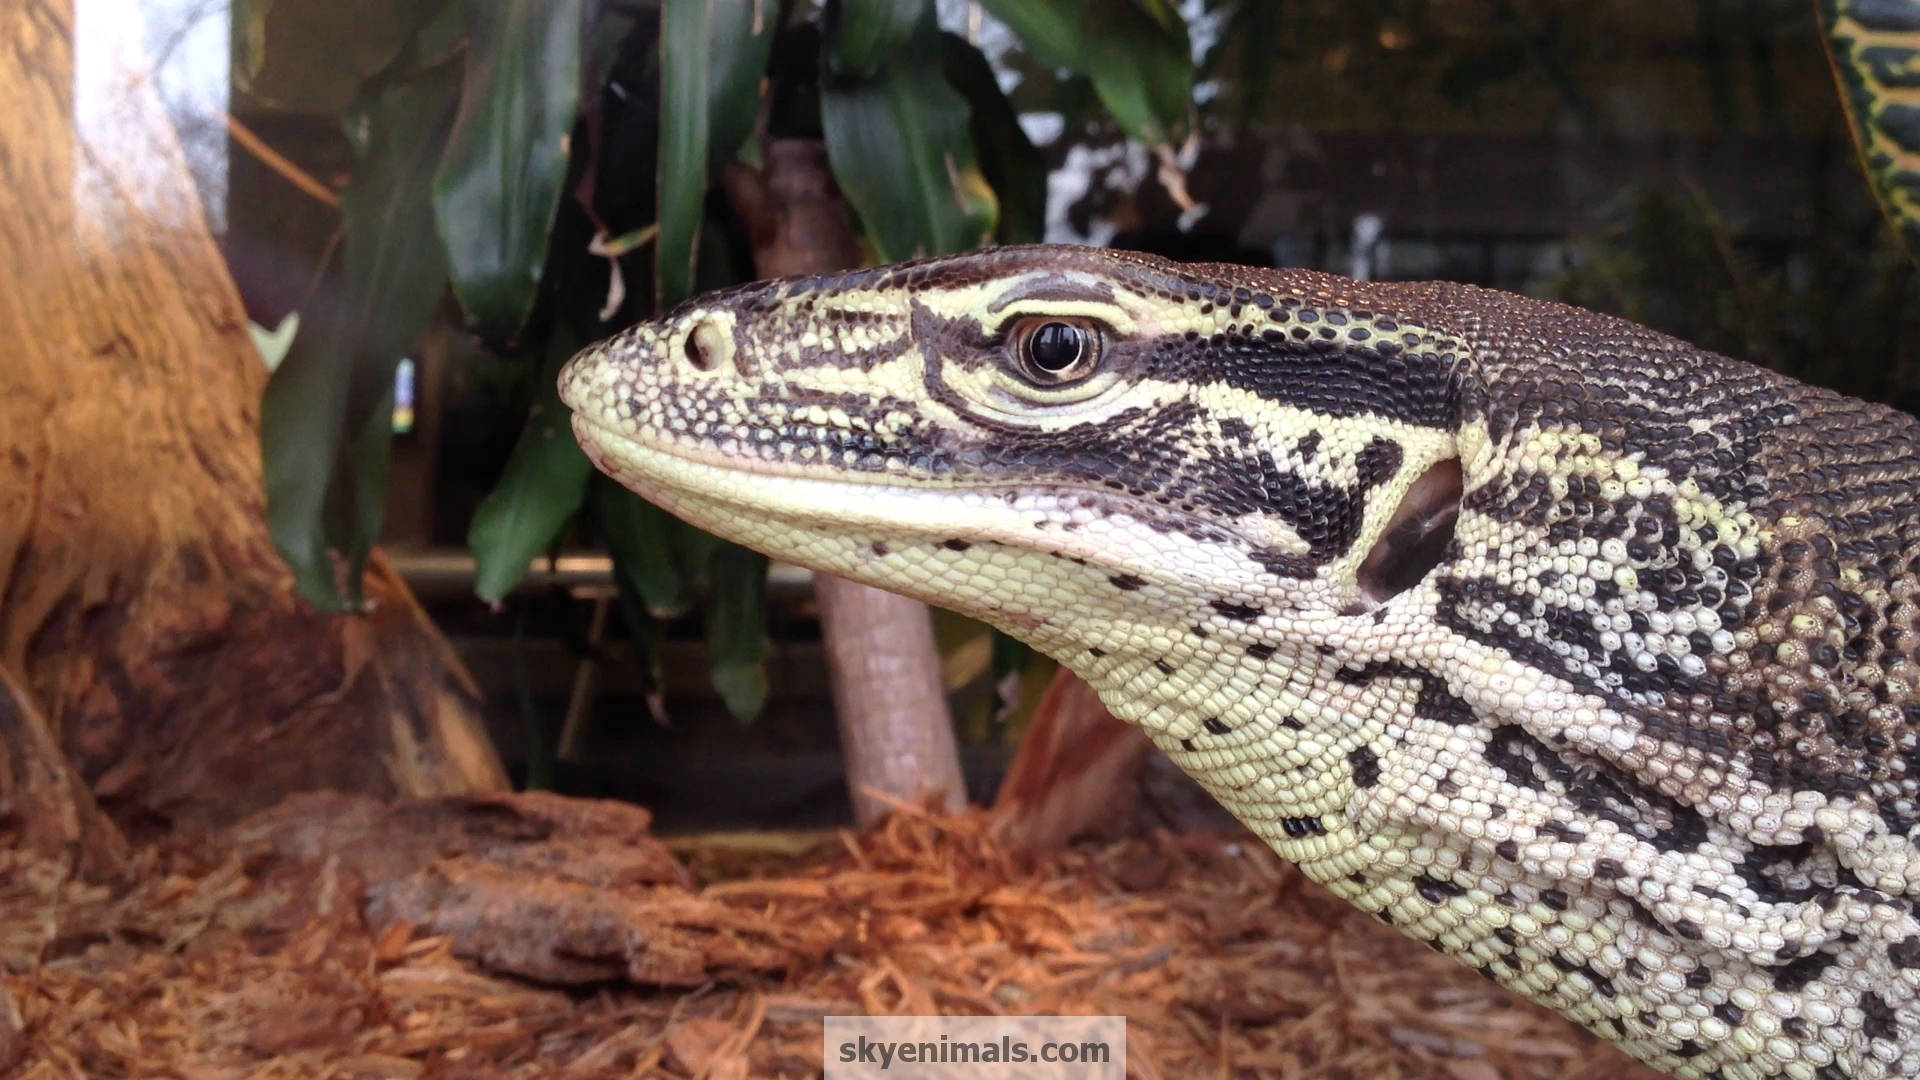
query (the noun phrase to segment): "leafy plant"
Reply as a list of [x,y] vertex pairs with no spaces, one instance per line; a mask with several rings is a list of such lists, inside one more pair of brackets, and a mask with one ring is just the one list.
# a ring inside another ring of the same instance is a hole
[[[261,421],[271,528],[307,599],[328,610],[357,608],[359,574],[381,525],[389,466],[392,371],[450,290],[472,331],[488,349],[527,359],[529,400],[526,422],[495,488],[476,512],[469,531],[481,598],[497,603],[518,584],[532,559],[574,528],[597,538],[613,554],[625,610],[653,619],[683,613],[705,595],[713,678],[732,709],[751,716],[763,701],[761,594],[765,561],[693,530],[592,474],[553,391],[555,371],[576,348],[703,289],[744,281],[749,260],[712,181],[720,165],[757,156],[760,132],[820,138],[870,251],[887,260],[1040,237],[1046,171],[982,54],[969,42],[939,28],[934,0],[658,0],[440,0],[399,19],[373,0],[250,0],[239,11],[241,88],[290,108],[338,108],[358,161],[340,202],[344,240],[334,288],[315,306],[269,384]],[[1193,76],[1186,28],[1168,0],[987,0],[1072,98],[1086,83],[1128,136],[1165,144],[1188,123]],[[324,39],[346,63],[315,76],[307,42]]]

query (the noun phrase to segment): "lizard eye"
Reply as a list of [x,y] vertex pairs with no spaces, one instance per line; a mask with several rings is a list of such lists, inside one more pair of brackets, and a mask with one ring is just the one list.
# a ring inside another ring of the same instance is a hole
[[1039,386],[1050,386],[1073,382],[1090,374],[1098,362],[1100,339],[1092,327],[1056,319],[1033,319],[1024,321],[1015,327],[1013,338],[1021,374]]

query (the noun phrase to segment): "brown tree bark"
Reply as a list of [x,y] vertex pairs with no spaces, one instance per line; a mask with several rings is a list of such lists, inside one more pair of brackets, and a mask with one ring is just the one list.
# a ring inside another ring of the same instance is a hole
[[0,667],[0,846],[27,850],[63,862],[69,871],[94,881],[111,877],[123,866],[129,851],[120,831],[99,808],[91,792],[71,768],[50,727],[23,690]]
[[[867,828],[885,818],[898,802],[956,811],[965,804],[965,788],[929,613],[923,603],[822,573],[815,582],[847,777],[857,825]],[[756,270],[762,277],[828,273],[857,267],[863,259],[845,205],[834,184],[823,144],[813,140],[773,139],[766,146],[764,171],[729,164],[722,177],[727,196],[744,221],[754,249]]]
[[[257,423],[265,371],[247,336],[244,311],[205,225],[173,132],[151,89],[136,8],[88,24],[86,49],[103,63],[76,65],[72,0],[20,0],[0,5],[0,184],[9,208],[0,218],[0,329],[8,346],[0,367],[0,668],[18,681],[102,803],[121,823],[218,825],[275,802],[287,792],[324,786],[383,795],[499,791],[506,777],[484,733],[473,683],[396,579],[377,562],[368,577],[376,608],[366,617],[328,618],[302,605],[265,529]],[[48,753],[5,730],[13,755]]]
[[1142,729],[1113,717],[1085,682],[1062,667],[1054,673],[1009,765],[989,814],[997,833],[1009,846],[1036,853],[1058,849],[1077,837],[1130,816],[1139,796],[1137,780],[1153,746]]

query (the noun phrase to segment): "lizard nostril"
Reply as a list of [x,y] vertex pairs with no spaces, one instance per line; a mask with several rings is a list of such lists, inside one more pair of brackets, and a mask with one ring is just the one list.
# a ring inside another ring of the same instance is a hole
[[711,323],[701,322],[684,338],[682,346],[684,355],[688,363],[695,369],[703,372],[713,370],[718,361],[711,346],[710,338]]
[[733,361],[733,335],[719,318],[701,317],[680,341],[680,352],[695,371],[718,371]]
[[734,338],[732,320],[725,314],[703,313],[689,320],[685,336],[679,340],[679,349],[686,363],[692,370],[705,374],[719,373],[736,369],[735,374],[750,377],[755,373],[749,358],[738,349]]

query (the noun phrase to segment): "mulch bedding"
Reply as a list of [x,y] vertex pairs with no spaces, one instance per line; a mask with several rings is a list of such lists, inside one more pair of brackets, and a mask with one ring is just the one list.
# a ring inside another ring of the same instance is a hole
[[1608,1045],[1346,907],[1244,835],[1155,835],[1080,846],[1036,860],[1010,854],[980,813],[944,818],[904,808],[874,833],[658,841],[638,808],[536,795],[381,804],[343,795],[299,796],[191,850],[146,850],[125,881],[103,886],[70,879],[52,862],[0,851],[0,1074],[30,1078],[132,1077],[231,1078],[628,1077],[733,1078],[820,1075],[823,1016],[835,1014],[1119,1014],[1127,1017],[1127,1073],[1137,1078],[1264,1077],[1638,1080],[1655,1076]]

